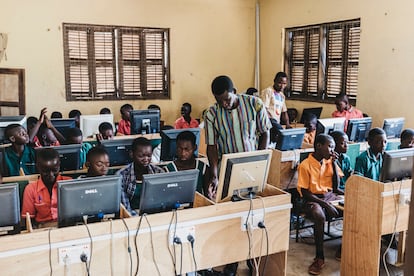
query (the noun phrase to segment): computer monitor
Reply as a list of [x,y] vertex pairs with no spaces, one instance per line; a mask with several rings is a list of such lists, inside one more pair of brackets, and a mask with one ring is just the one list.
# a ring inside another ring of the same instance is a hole
[[315,115],[317,119],[319,119],[322,111],[323,107],[316,107],[314,108],[304,108],[301,116],[300,123],[302,123],[303,124],[306,117],[310,115],[308,114],[313,114]]
[[82,169],[80,162],[80,158],[81,144],[68,144],[70,145],[65,145],[50,147],[44,147],[36,148],[36,151],[46,148],[52,148],[58,151],[60,160],[60,171],[67,171],[78,170]]
[[187,170],[175,172],[143,175],[143,183],[140,201],[139,215],[145,214],[149,214],[167,211],[175,209],[191,208],[193,205],[199,173],[199,169],[194,169],[190,170]]
[[0,235],[16,234],[20,233],[20,222],[21,216],[20,211],[19,188],[17,183],[12,183],[8,184],[0,184],[0,200],[2,208],[0,215]]
[[403,149],[388,151],[385,152],[383,156],[383,165],[381,170],[380,179],[381,182],[394,181],[400,180],[406,178],[412,178],[413,165],[414,153],[414,148],[410,148],[408,149]]
[[179,133],[183,132],[184,131],[189,131],[193,133],[196,137],[197,150],[195,151],[195,155],[198,156],[198,148],[200,141],[200,129],[198,128],[191,128],[187,129],[178,129],[166,130],[162,130],[160,134],[161,138],[161,155],[160,157],[161,161],[170,161],[176,159],[176,139]]
[[160,114],[159,110],[153,109],[146,110],[134,110],[130,112],[131,134],[139,134],[160,133]]
[[80,128],[84,137],[89,137],[99,133],[99,125],[104,122],[109,122],[112,126],[114,129],[113,114],[99,114],[97,115],[81,115],[80,118]]
[[50,119],[51,122],[54,127],[65,137],[67,136],[67,129],[70,128],[74,128],[76,127],[76,123],[75,118],[70,118],[66,119]]
[[330,118],[318,119],[317,124],[316,130],[316,134],[321,134],[321,133],[329,135],[331,132],[336,131],[344,131],[346,118],[344,117],[340,117],[336,118]]
[[20,115],[18,116],[0,116],[0,144],[2,144],[9,143],[9,142],[5,137],[5,129],[8,125],[13,124],[18,124],[22,125],[25,129],[27,129],[26,120],[26,116],[24,115]]
[[216,201],[217,202],[227,201],[231,199],[233,200],[237,200],[239,196],[245,196],[249,193],[262,192],[267,180],[271,160],[272,150],[259,150],[257,151],[239,153],[223,154],[222,157],[219,176],[219,183],[217,188]]
[[371,128],[372,122],[372,118],[370,117],[364,117],[366,118],[351,119],[348,121],[347,134],[350,142],[361,142],[366,141],[369,132]]
[[110,162],[110,166],[115,166],[124,165],[128,164],[132,162],[132,158],[131,153],[132,149],[132,145],[134,138],[120,138],[122,139],[102,140],[100,142],[101,146],[103,146],[108,153],[109,158]]
[[98,177],[81,178],[70,180],[58,181],[58,226],[62,227],[75,225],[83,222],[83,217],[87,216],[89,222],[101,221],[102,219],[109,218],[119,218],[121,194],[121,176],[100,176]]
[[306,128],[292,128],[290,129],[283,129],[279,130],[277,137],[276,148],[277,149],[282,151],[298,149],[301,148],[301,147],[304,137],[306,130]]
[[390,118],[384,119],[383,128],[384,132],[385,131],[387,139],[395,138],[399,138],[404,126],[405,118],[401,117],[399,118]]

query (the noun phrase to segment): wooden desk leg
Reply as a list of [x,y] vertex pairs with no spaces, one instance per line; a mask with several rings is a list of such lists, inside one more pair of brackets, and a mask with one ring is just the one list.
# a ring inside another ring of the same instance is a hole
[[[261,262],[259,267],[259,271],[260,275],[282,275],[280,276],[286,275],[287,256],[287,252],[285,251],[269,255],[268,256],[264,273],[262,274],[261,272],[263,268],[265,261],[265,256],[261,257]],[[256,273],[252,274],[256,276]]]
[[398,266],[402,265],[404,263],[405,253],[406,238],[407,236],[405,231],[401,231],[403,232],[399,232],[398,249],[397,261],[395,265]]

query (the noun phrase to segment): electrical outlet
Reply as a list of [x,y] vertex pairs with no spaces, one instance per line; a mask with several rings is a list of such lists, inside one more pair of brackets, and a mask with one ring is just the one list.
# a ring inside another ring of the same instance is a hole
[[406,192],[401,192],[399,195],[399,201],[400,205],[407,205],[405,204],[409,205],[410,203],[411,198],[411,194]]
[[[182,243],[190,242],[187,240],[188,235],[192,235],[194,239],[196,238],[195,233],[195,226],[191,226],[189,227],[177,227],[175,230],[175,237],[181,238],[180,239]],[[172,225],[170,232],[169,241],[170,246],[172,243],[173,245],[174,235],[174,229]]]
[[90,244],[83,244],[81,245],[77,245],[66,247],[60,248],[58,249],[59,255],[59,264],[62,265],[68,264],[79,263],[81,262],[80,256],[85,253],[89,261],[90,255]]
[[[257,229],[259,228],[258,225],[260,222],[263,222],[264,218],[263,214],[253,214],[251,213],[247,222],[248,223],[251,225],[250,229]],[[241,219],[241,229],[242,231],[246,231],[246,222],[247,216],[242,216]]]

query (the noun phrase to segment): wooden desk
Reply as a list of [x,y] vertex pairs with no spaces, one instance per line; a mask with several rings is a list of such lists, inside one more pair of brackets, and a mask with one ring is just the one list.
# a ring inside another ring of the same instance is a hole
[[[198,269],[202,269],[248,259],[248,240],[247,233],[241,230],[241,220],[246,216],[249,209],[249,201],[223,203],[196,208],[177,211],[178,229],[185,227],[194,227],[194,233],[195,239],[194,248]],[[48,230],[41,230],[31,233],[0,237],[0,266],[4,275],[24,275],[30,273],[34,275],[49,275],[49,253]],[[127,250],[127,231],[121,219],[110,222],[90,224],[89,228],[93,239],[93,252],[90,275],[109,275],[112,269],[114,275],[129,275],[129,256]],[[286,259],[289,242],[290,200],[290,195],[273,187],[268,185],[263,198],[266,213],[265,222],[269,235],[269,256],[267,263],[265,275],[286,275]],[[168,248],[167,232],[173,212],[167,212],[147,216],[151,226],[154,250],[151,245],[150,227],[143,218],[137,240],[140,261],[139,275],[157,275],[153,257],[153,251],[161,275],[174,275],[174,269]],[[56,229],[50,231],[51,261],[54,275],[85,275],[85,267],[84,263],[74,263],[66,267],[58,262],[58,249],[74,245],[85,245],[90,243],[86,229],[83,225]],[[135,237],[139,216],[124,219],[129,228],[134,274],[137,261],[134,244]],[[253,253],[256,257],[266,253],[265,238],[261,251],[260,244],[263,229],[255,229],[252,234]],[[183,273],[195,270],[189,243],[183,243]],[[255,214],[263,214],[262,201],[258,199],[253,199],[253,209]],[[178,270],[180,265],[180,246],[176,246]]]
[[366,276],[375,275],[379,275],[381,240],[382,235],[400,231],[399,252],[399,260],[403,260],[405,241],[405,232],[408,227],[409,205],[404,203],[400,203],[400,195],[411,194],[411,180],[407,180],[388,183],[381,183],[361,176],[353,175],[348,180],[346,184],[346,190],[343,233],[342,244],[341,275],[362,275]]

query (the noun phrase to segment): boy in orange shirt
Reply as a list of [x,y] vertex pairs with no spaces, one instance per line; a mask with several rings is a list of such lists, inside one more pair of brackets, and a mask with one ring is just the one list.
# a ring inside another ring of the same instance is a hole
[[347,126],[349,119],[359,118],[363,118],[363,113],[359,110],[351,105],[350,106],[349,100],[347,95],[343,94],[339,94],[335,99],[335,103],[337,110],[332,113],[332,117],[344,117],[346,118],[344,131],[346,132]]

